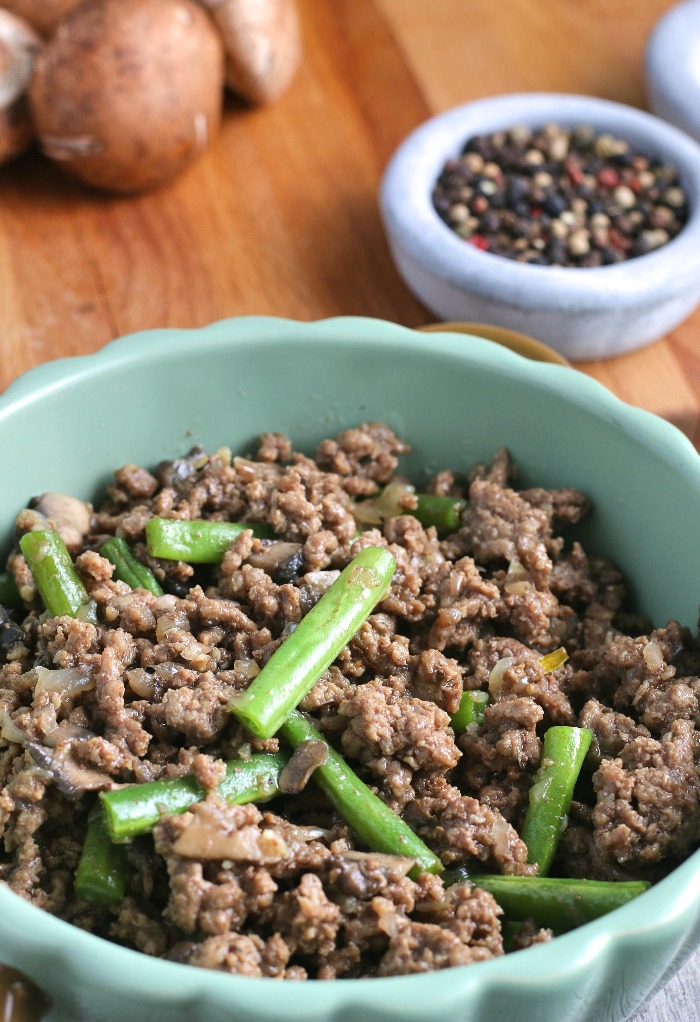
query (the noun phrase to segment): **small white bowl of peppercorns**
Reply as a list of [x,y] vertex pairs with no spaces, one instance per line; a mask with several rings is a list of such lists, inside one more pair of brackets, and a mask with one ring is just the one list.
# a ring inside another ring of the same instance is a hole
[[593,97],[545,93],[494,96],[454,108],[427,121],[406,138],[392,158],[381,181],[380,207],[392,254],[403,279],[423,304],[444,321],[472,320],[520,330],[548,344],[572,361],[607,358],[635,350],[663,336],[685,319],[700,301],[700,146],[680,130],[639,109]]

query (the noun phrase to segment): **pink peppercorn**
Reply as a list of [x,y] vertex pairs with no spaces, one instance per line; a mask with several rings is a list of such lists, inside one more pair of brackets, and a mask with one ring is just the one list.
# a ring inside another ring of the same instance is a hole
[[619,175],[615,169],[610,167],[604,167],[599,172],[597,176],[597,180],[600,185],[607,188],[615,188],[619,183]]

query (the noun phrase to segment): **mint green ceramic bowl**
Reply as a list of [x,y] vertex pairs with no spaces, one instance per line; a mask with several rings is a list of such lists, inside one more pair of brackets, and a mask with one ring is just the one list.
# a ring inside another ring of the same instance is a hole
[[[681,434],[661,420],[624,405],[591,379],[569,368],[528,361],[493,343],[456,334],[422,334],[376,320],[345,318],[307,324],[262,318],[243,318],[192,331],[158,330],[120,339],[96,355],[44,365],[18,380],[0,400],[0,439],[5,465],[0,493],[1,548],[8,542],[15,513],[37,492],[53,488],[92,498],[116,466],[131,461],[153,464],[196,443],[244,449],[261,431],[286,430],[298,447],[312,451],[318,440],[359,421],[383,418],[414,445],[408,467],[417,474],[445,467],[466,467],[507,444],[529,483],[580,486],[596,503],[586,542],[614,557],[634,581],[639,606],[661,624],[671,615],[694,625],[700,597],[700,458]],[[621,1022],[700,944],[700,851],[666,879],[626,907],[554,941],[498,960],[423,976],[330,982],[285,983],[224,975],[148,958],[91,936],[33,908],[6,890],[0,890],[0,959],[25,971],[53,997],[52,1022],[429,1022]]]

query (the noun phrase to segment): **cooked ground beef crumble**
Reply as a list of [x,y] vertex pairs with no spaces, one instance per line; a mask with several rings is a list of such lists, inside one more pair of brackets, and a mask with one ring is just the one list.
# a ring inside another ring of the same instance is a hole
[[[465,499],[460,528],[446,536],[419,524],[410,487],[389,517],[358,532],[356,507],[402,479],[397,466],[409,447],[384,424],[371,422],[320,443],[314,459],[294,451],[287,437],[268,433],[250,457],[198,450],[154,469],[124,465],[72,549],[78,571],[98,610],[98,624],[44,613],[27,563],[17,547],[6,561],[25,604],[22,613],[0,609],[0,833],[3,839],[0,878],[16,893],[77,926],[151,955],[233,973],[293,979],[396,975],[466,964],[503,954],[502,911],[490,893],[466,883],[447,886],[439,876],[412,873],[412,860],[362,849],[313,781],[314,762],[309,760],[291,792],[262,805],[228,806],[215,792],[228,760],[279,747],[249,735],[226,708],[362,547],[388,547],[397,565],[390,591],[300,705],[321,732],[383,800],[441,857],[443,864],[517,876],[534,872],[519,834],[547,728],[559,724],[587,727],[594,736],[552,873],[570,877],[658,880],[700,842],[700,647],[690,631],[673,622],[656,630],[628,611],[623,578],[612,563],[561,536],[589,510],[586,498],[575,490],[515,489],[515,473],[506,450],[463,476],[447,468],[433,477],[427,491]],[[96,793],[123,784],[194,774],[209,796],[182,815],[163,816],[153,832],[130,843],[128,893],[117,907],[100,907],[77,897],[72,884]],[[151,558],[144,540],[145,524],[153,516],[267,523],[279,539],[265,542],[244,531],[229,547],[220,566],[200,566]],[[126,538],[166,591],[161,597],[114,580],[112,565],[96,551],[114,534]],[[456,736],[450,724],[464,690],[487,690],[494,665],[508,657],[481,723]],[[197,833],[235,835],[241,853],[231,859],[192,853]],[[552,938],[530,920],[516,935],[515,949]],[[541,656],[563,646],[570,658],[552,672],[543,670]],[[78,669],[71,686],[50,684],[63,669]],[[17,530],[32,528],[32,510],[20,514]]]

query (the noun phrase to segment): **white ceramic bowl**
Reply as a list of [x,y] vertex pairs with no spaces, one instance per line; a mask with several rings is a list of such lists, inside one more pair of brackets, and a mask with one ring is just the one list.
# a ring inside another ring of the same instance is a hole
[[[404,140],[386,168],[381,185],[380,207],[392,254],[402,278],[419,299],[441,319],[480,321],[514,329],[538,337],[571,360],[598,359],[623,354],[659,338],[683,321],[700,301],[700,146],[679,130],[640,110],[597,98],[562,94],[527,93],[491,97],[448,110],[424,123]],[[442,221],[433,206],[431,192],[446,160],[459,154],[468,138],[521,124],[536,128],[549,121],[568,127],[584,123],[627,140],[633,149],[675,165],[689,200],[690,220],[673,240],[651,253],[622,263],[596,268],[572,268],[529,265],[484,252],[466,243]]]
[[672,7],[657,23],[648,40],[645,56],[646,80],[649,103],[653,112],[700,140],[700,0],[688,0]]

